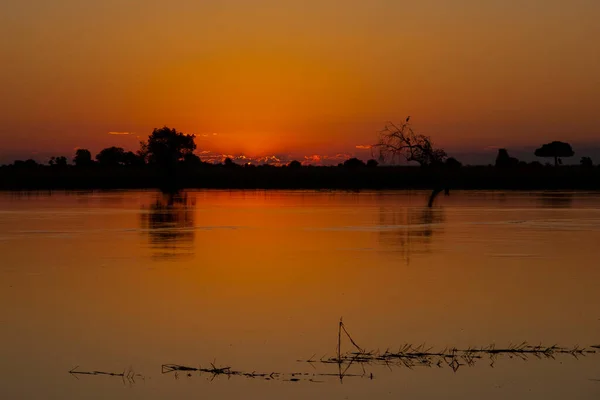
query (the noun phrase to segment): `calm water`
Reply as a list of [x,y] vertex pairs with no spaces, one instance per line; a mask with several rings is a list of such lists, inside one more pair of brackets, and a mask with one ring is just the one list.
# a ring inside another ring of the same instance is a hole
[[[415,368],[366,366],[366,377],[318,377],[319,383],[218,376],[161,374],[161,364],[170,363],[207,367],[210,362],[243,371],[274,372],[337,373],[337,366],[300,364],[297,360],[336,354],[337,322],[341,316],[357,344],[368,349],[396,348],[405,343],[463,347],[489,345],[505,346],[522,342],[588,346],[600,344],[600,194],[566,193],[455,192],[449,197],[440,196],[434,209],[425,208],[427,193],[372,193],[193,191],[173,200],[155,192],[130,192],[29,194],[0,193],[0,399],[180,399],[203,398],[244,399],[360,399],[386,398],[435,399],[597,399],[600,395],[600,354],[583,357],[559,356],[555,360],[500,357],[492,368],[485,358],[472,367]],[[75,366],[84,371],[120,372],[130,368],[140,375],[133,384],[112,376],[72,376],[67,372]],[[361,366],[352,366],[350,372],[363,374]],[[350,343],[343,343],[343,350],[351,350]]]

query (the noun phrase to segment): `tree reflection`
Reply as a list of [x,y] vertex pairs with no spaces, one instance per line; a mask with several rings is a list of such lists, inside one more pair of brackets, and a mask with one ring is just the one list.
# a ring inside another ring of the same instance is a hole
[[573,193],[569,192],[545,192],[537,194],[537,200],[540,208],[569,208],[572,206],[573,198],[574,198]]
[[164,193],[159,195],[150,206],[141,213],[141,219],[140,223],[141,227],[149,236],[150,247],[154,250],[153,257],[157,258],[178,259],[184,257],[193,255],[193,244],[195,235],[194,226],[194,211],[195,199],[190,199],[186,193]]
[[382,228],[379,234],[379,240],[383,245],[401,253],[408,264],[412,255],[418,254],[422,254],[431,252],[431,246],[434,236],[439,234],[443,231],[439,225],[445,221],[445,215],[442,208],[432,208],[425,207],[421,208],[404,208],[399,210],[386,208],[381,208],[379,215],[379,223]]

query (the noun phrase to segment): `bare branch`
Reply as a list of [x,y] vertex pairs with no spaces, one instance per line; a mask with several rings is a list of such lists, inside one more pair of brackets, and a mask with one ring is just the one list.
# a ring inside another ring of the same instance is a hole
[[392,122],[387,122],[385,126],[379,133],[379,139],[378,143],[372,146],[372,149],[379,149],[379,158],[383,161],[390,159],[394,160],[398,156],[404,157],[408,162],[413,161],[418,163],[423,166],[441,163],[447,156],[446,152],[442,149],[435,149],[430,137],[415,133],[410,125],[408,116],[402,125],[397,125]]

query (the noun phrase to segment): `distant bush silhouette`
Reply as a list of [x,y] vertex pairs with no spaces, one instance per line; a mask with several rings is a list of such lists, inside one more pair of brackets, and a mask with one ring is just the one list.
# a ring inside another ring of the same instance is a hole
[[446,159],[445,164],[447,168],[452,169],[458,169],[462,167],[462,163],[457,160],[457,159],[453,157],[450,157]]
[[58,156],[56,157],[51,157],[48,163],[51,166],[60,167],[64,167],[68,165],[67,157],[63,156]]
[[236,164],[230,159],[232,158],[227,157],[224,161],[223,166],[229,168],[237,167],[240,166]]
[[204,164],[199,157],[195,154],[191,153],[188,153],[184,155],[182,163],[186,168],[196,168],[203,165]]
[[350,158],[343,163],[343,166],[347,168],[354,168],[365,167],[366,165],[363,161],[357,158]]
[[374,159],[369,159],[366,164],[367,167],[372,168],[377,167],[379,163]]
[[447,156],[446,152],[442,149],[435,149],[430,137],[420,134],[415,134],[409,123],[410,115],[401,126],[389,122],[379,134],[379,142],[371,147],[374,149],[378,149],[382,160],[389,158],[395,159],[398,155],[410,162],[416,162],[422,166],[427,166],[442,163]]
[[140,166],[145,164],[145,162],[144,157],[131,151],[128,151],[123,154],[122,158],[121,163],[126,166]]
[[122,165],[124,164],[125,154],[125,150],[122,148],[113,146],[102,150],[96,155],[96,159],[101,166],[108,167],[112,167]]
[[593,166],[593,162],[591,158],[589,157],[582,157],[580,161],[580,165],[585,168],[592,168]]
[[22,160],[15,160],[13,164],[13,167],[18,168],[31,169],[36,168],[42,166],[36,162],[36,161],[32,159],[28,159],[24,161]]
[[516,167],[520,161],[516,158],[512,157],[510,157],[507,150],[503,148],[498,150],[498,154],[495,162],[495,166],[498,168],[507,168]]
[[73,163],[77,166],[79,167],[83,167],[88,166],[93,164],[92,155],[90,151],[86,149],[77,149],[75,155],[73,159]]
[[543,168],[544,166],[543,164],[537,161],[533,161],[528,164],[528,167],[533,168]]
[[[205,163],[193,152],[196,148],[194,135],[186,135],[166,127],[154,130],[146,142],[141,142],[139,152],[126,151],[120,147],[109,147],[99,152],[94,163],[89,150],[78,149],[73,160],[76,167],[68,167],[66,157],[54,157],[50,166],[39,164],[31,159],[25,161],[19,160],[10,165],[0,167],[0,188],[13,190],[34,189],[159,188],[168,191],[175,191],[182,188],[249,189],[408,189],[431,189],[430,204],[439,192],[449,192],[449,188],[468,189],[568,189],[600,190],[600,168],[582,169],[593,165],[589,157],[582,157],[580,166],[565,166],[558,171],[550,164],[548,169],[536,161],[528,164],[509,156],[507,149],[499,149],[495,166],[462,166],[459,161],[433,146],[429,138],[412,132],[407,119],[401,127],[389,126],[385,132],[380,133],[381,142],[374,146],[385,157],[401,156],[426,168],[410,166],[387,166],[381,169],[373,158],[366,163],[354,157],[336,166],[305,166],[295,159],[285,167],[247,164],[242,167],[229,158],[218,164]],[[557,157],[573,154],[570,151],[544,153]]]
[[566,157],[571,157],[575,154],[570,144],[563,142],[557,141],[553,141],[553,142],[545,144],[541,147],[535,150],[534,154],[538,157],[549,157],[554,158],[554,162],[555,166],[562,164],[561,158]]

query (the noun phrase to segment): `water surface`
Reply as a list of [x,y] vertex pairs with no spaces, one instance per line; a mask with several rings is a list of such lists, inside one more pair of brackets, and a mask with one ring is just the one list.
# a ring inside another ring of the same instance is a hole
[[[218,376],[161,374],[162,363],[228,366],[242,371],[336,373],[336,366],[299,364],[296,360],[335,354],[340,316],[361,348],[376,349],[396,348],[404,343],[426,344],[437,348],[516,344],[521,342],[587,346],[600,344],[600,193],[457,192],[437,199],[434,209],[425,208],[428,192],[380,192],[368,193],[248,191],[189,191],[175,198],[148,191],[107,192],[0,193],[0,399],[161,399],[166,398],[357,399],[370,398],[543,399],[596,399],[600,394],[600,354],[578,358],[563,355],[555,360],[500,358],[492,368],[487,360],[457,369],[365,366],[366,377],[321,377],[319,383]],[[129,368],[142,375],[133,383],[109,376],[72,376],[67,372],[77,365],[80,369],[119,372]],[[362,367],[353,365],[351,372],[363,374]]]

